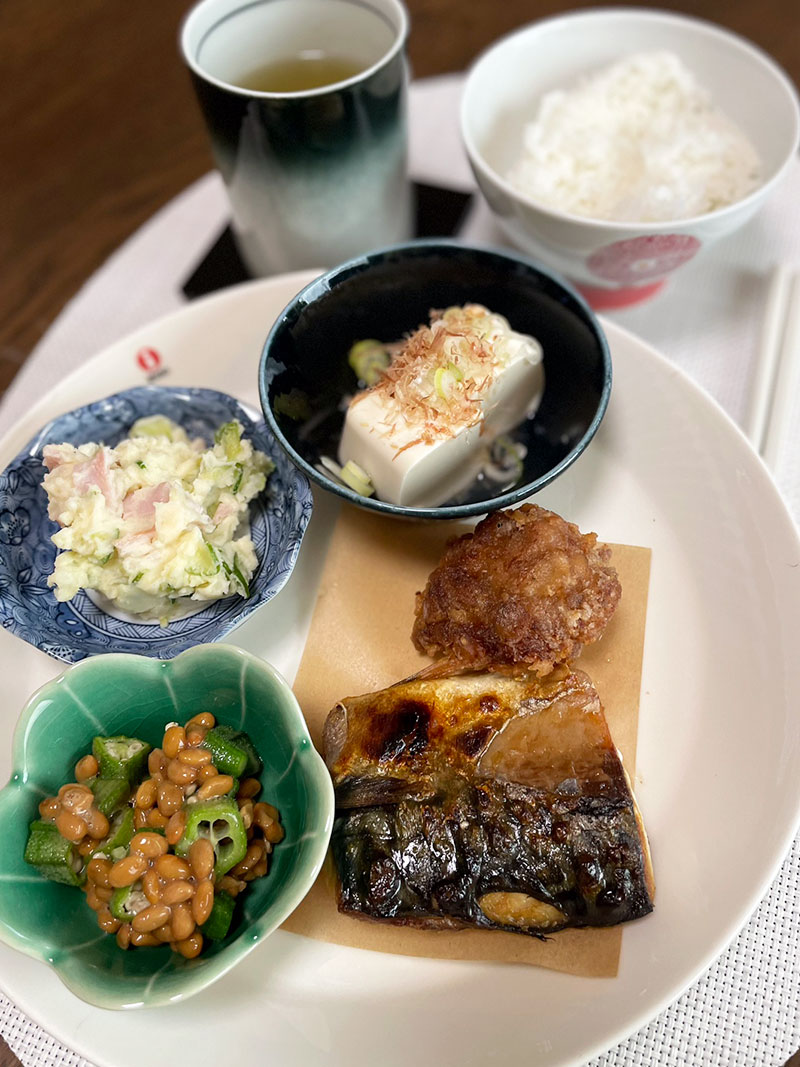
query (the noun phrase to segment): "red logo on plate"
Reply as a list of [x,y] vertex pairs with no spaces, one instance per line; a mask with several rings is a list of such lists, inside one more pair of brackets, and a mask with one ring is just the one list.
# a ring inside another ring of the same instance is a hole
[[138,365],[145,373],[151,373],[157,370],[161,366],[162,358],[158,351],[153,348],[147,347],[142,347],[136,354],[135,358]]

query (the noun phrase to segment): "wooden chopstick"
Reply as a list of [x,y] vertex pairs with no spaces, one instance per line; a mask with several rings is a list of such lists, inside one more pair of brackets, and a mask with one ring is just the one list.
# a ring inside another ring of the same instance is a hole
[[743,425],[744,431],[769,468],[774,472],[781,449],[794,415],[800,416],[800,411],[795,412],[795,402],[800,393],[800,276],[785,265],[780,265],[774,270],[770,282],[764,322],[755,373],[750,392],[750,401]]
[[797,406],[797,399],[800,394],[800,275],[794,274],[790,283],[784,320],[784,326],[771,409],[761,453],[769,469],[774,472],[787,434],[793,420],[800,416]]

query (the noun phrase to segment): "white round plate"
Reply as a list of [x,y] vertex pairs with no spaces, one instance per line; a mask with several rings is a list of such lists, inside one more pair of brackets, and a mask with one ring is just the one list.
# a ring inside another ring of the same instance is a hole
[[[800,817],[800,720],[793,705],[800,688],[800,548],[797,533],[764,466],[726,415],[665,359],[619,328],[605,322],[614,362],[614,387],[606,419],[584,457],[535,499],[607,540],[649,546],[652,554],[635,788],[651,839],[658,889],[654,914],[625,928],[619,974],[614,979],[582,979],[535,968],[424,960],[339,948],[279,931],[218,984],[188,1001],[168,1008],[120,1014],[93,1008],[74,998],[47,967],[0,946],[0,986],[28,1015],[91,1062],[110,1067],[161,1067],[175,1062],[222,1063],[245,1052],[281,1065],[364,1067],[483,1065],[488,1062],[564,1067],[583,1063],[646,1023],[690,984],[726,946],[766,890],[795,832]],[[191,305],[117,343],[69,377],[0,443],[0,464],[5,464],[51,415],[146,380],[137,360],[162,372],[159,383],[216,387],[257,405],[256,372],[261,345],[274,318],[310,277],[307,273],[236,287]],[[285,589],[229,638],[233,643],[266,657],[291,679],[299,662],[328,535],[339,505],[320,494],[297,566]],[[1,770],[6,770],[14,720],[32,691],[59,671],[61,665],[4,631],[0,636],[4,697]]]

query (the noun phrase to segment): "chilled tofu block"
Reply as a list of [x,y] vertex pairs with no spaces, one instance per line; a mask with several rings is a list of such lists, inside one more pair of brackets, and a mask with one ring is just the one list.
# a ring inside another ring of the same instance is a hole
[[427,507],[439,505],[470,485],[485,462],[490,442],[533,415],[544,391],[544,375],[541,346],[534,338],[512,331],[505,319],[475,304],[462,309],[452,309],[410,338],[400,353],[400,370],[394,375],[397,356],[379,384],[357,395],[348,409],[339,450],[339,462],[353,461],[368,473],[379,498],[398,505]]

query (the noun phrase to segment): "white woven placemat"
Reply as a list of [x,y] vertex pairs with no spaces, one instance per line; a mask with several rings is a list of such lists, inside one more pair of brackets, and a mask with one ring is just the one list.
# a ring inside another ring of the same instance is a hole
[[[645,1028],[591,1063],[591,1067],[778,1067],[800,1047],[800,841],[796,841],[769,893],[729,948],[695,985]],[[677,276],[664,296],[638,308],[609,315],[663,352],[707,389],[734,419],[742,420],[754,365],[769,274],[778,262],[800,268],[800,166],[798,162],[790,177],[757,218]],[[0,435],[41,395],[42,382],[54,382],[115,339],[184,303],[180,287],[228,219],[225,195],[216,173],[200,180],[156,215],[108,260],[66,307],[39,344],[0,405]],[[453,76],[414,84],[411,99],[411,171],[414,179],[471,191],[473,184],[458,138],[457,109],[461,78]],[[83,1067],[87,1062],[49,1036],[0,994],[0,1032],[25,1067]],[[800,520],[800,418],[796,420],[774,474],[796,521]],[[504,244],[485,207],[478,203],[460,232],[467,240]]]

